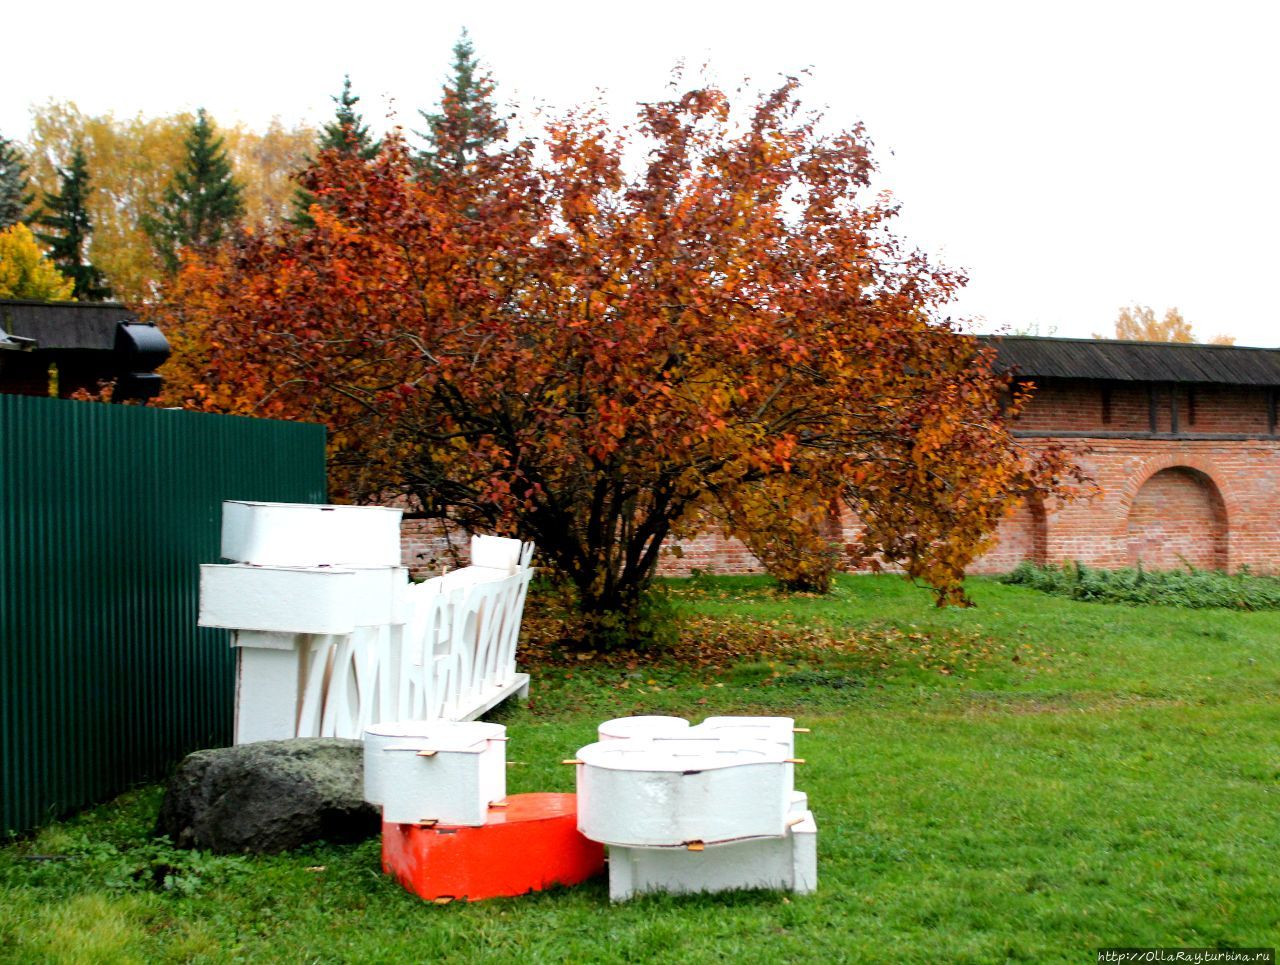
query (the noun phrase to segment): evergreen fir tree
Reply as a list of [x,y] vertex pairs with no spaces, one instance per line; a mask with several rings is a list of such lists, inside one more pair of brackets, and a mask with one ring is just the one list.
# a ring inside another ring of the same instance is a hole
[[427,146],[419,155],[419,162],[429,177],[438,178],[445,172],[464,173],[493,145],[505,139],[507,132],[506,119],[499,116],[493,97],[497,86],[488,71],[481,68],[465,28],[453,49],[452,77],[444,84],[440,113],[419,112],[427,124],[427,130],[417,133],[427,141]]
[[241,184],[235,178],[223,144],[205,110],[201,107],[185,143],[187,155],[185,164],[175,175],[155,216],[146,219],[145,226],[160,256],[170,271],[175,271],[179,265],[178,250],[183,247],[205,247],[217,244],[231,226],[238,222],[244,212]]
[[81,300],[94,301],[109,299],[112,294],[101,273],[88,259],[88,245],[93,231],[87,203],[91,190],[87,160],[81,145],[77,145],[69,167],[57,169],[62,183],[57,194],[45,193],[42,212],[36,221],[38,225],[49,230],[36,235],[48,246],[50,258],[62,273],[74,281],[74,298]]
[[[342,93],[330,97],[337,106],[334,119],[323,127],[318,143],[318,150],[332,150],[368,161],[376,157],[381,147],[380,140],[373,138],[361,115],[354,110],[360,98],[352,94],[349,75],[344,75]],[[294,195],[294,213],[288,220],[297,227],[308,228],[314,226],[308,210],[317,201],[316,196],[306,188],[305,184],[300,184]]]
[[319,150],[336,150],[369,161],[377,155],[381,145],[379,140],[372,137],[361,115],[354,109],[360,98],[352,94],[349,75],[344,75],[342,93],[330,97],[337,106],[334,119],[323,128],[319,142]]
[[0,231],[17,223],[28,221],[26,215],[35,198],[35,193],[31,190],[25,162],[16,144],[0,135]]

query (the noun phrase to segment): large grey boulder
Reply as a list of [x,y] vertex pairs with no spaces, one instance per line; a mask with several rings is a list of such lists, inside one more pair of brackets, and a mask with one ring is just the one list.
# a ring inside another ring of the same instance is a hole
[[285,851],[313,841],[355,842],[377,834],[380,829],[380,811],[363,800],[362,743],[356,740],[303,738],[281,741],[265,741],[192,753],[181,762],[169,783],[159,814],[156,833],[169,836],[176,846],[225,853],[267,853]]

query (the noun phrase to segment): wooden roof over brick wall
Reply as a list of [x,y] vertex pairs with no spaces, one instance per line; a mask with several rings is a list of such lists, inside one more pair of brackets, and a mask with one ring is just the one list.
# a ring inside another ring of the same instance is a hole
[[137,322],[136,314],[119,303],[63,302],[0,299],[0,328],[13,335],[36,339],[38,350],[64,349],[82,349],[110,351],[114,348],[117,325],[121,322]]
[[980,341],[996,348],[998,355],[997,368],[1030,379],[1058,378],[1132,382],[1165,382],[1280,387],[1280,349],[1273,349],[1197,344],[1054,338],[1026,336],[980,336]]

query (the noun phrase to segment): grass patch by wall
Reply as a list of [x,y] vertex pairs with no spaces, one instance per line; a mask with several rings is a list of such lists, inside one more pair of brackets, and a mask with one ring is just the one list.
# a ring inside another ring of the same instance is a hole
[[972,581],[975,610],[936,610],[930,594],[893,577],[841,577],[832,597],[787,597],[757,578],[702,579],[671,584],[685,623],[680,641],[664,655],[575,653],[544,641],[530,648],[535,691],[528,707],[499,710],[508,727],[509,791],[573,790],[573,771],[557,763],[591,740],[599,720],[630,713],[781,713],[814,729],[800,738],[798,784],[809,793],[819,828],[819,892],[811,897],[758,892],[680,898],[656,896],[610,907],[604,882],[524,898],[440,907],[423,903],[380,874],[376,842],[253,859],[174,854],[149,839],[160,790],[148,787],[0,850],[0,958],[17,960],[594,962],[1085,961],[1099,945],[1275,945],[1280,931],[1280,873],[1273,856],[1280,820],[1280,614],[1089,605],[991,581]]

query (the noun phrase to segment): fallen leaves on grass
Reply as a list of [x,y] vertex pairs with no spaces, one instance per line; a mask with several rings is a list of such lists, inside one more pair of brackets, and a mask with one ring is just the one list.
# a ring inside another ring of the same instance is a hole
[[[949,676],[972,673],[985,666],[1004,665],[1027,671],[1047,664],[1054,657],[1050,651],[1000,641],[976,631],[948,630],[928,632],[891,626],[836,628],[825,625],[801,625],[775,620],[699,615],[682,618],[675,644],[660,650],[576,651],[567,641],[566,624],[552,616],[540,615],[524,624],[520,652],[521,665],[535,669],[570,668],[588,661],[598,668],[632,670],[657,663],[688,670],[718,671],[753,660],[792,664],[836,655],[881,673],[898,664],[910,664],[923,671]],[[654,681],[646,679],[644,685],[652,686]]]

